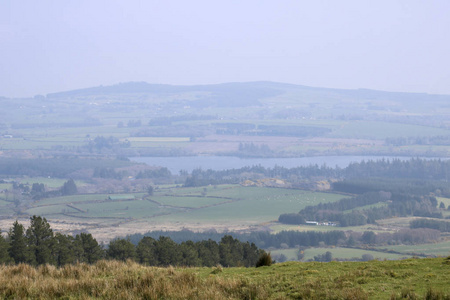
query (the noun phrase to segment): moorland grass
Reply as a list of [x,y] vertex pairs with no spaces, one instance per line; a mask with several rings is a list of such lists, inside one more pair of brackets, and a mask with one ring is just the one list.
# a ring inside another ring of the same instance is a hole
[[72,299],[450,299],[448,288],[450,281],[450,258],[434,258],[432,259],[411,259],[400,261],[342,262],[320,263],[298,263],[292,262],[257,268],[179,268],[170,267],[166,268],[146,267],[133,262],[100,261],[93,265],[79,264],[58,268],[46,265],[37,267],[21,264],[13,266],[0,266],[0,297],[14,299],[53,299],[57,298]]

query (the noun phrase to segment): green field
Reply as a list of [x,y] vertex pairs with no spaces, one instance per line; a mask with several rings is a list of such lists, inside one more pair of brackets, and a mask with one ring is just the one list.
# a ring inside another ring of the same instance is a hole
[[450,256],[450,241],[443,242],[431,244],[409,245],[399,245],[381,246],[376,248],[383,249],[392,250],[397,252],[406,253],[413,253],[429,255],[444,256]]
[[[105,194],[93,194],[66,196],[38,200],[25,212],[31,215],[52,216],[65,214],[82,219],[88,218],[92,220],[99,219],[146,219],[155,222],[178,222],[215,223],[233,223],[256,224],[276,220],[281,213],[296,212],[308,205],[314,205],[318,203],[336,201],[342,198],[342,195],[290,189],[259,187],[246,187],[238,185],[220,185],[215,187],[201,188],[173,188],[156,189],[153,196],[147,197],[142,193],[129,194],[129,199],[114,200],[113,195]],[[108,200],[110,195],[113,200]]]
[[223,197],[227,197],[221,205],[207,207],[199,209],[157,218],[161,220],[176,221],[187,221],[191,220],[211,222],[253,222],[265,222],[278,219],[278,217],[281,213],[292,212],[296,212],[308,205],[314,205],[318,203],[336,201],[342,198],[342,195],[324,193],[310,192],[302,190],[295,190],[275,188],[266,188],[235,186],[234,188],[220,188],[207,190],[206,196]]
[[[35,183],[43,184],[48,188],[59,188],[63,186],[63,184],[68,180],[59,178],[43,177],[31,177],[29,178],[25,177],[23,178],[15,178],[14,180],[17,182],[24,184],[30,185],[30,188],[34,182]],[[83,186],[85,183],[82,181],[76,180],[75,182],[77,186]]]
[[[314,256],[321,255],[327,252],[331,252],[333,259],[345,259],[343,260],[361,259],[362,255],[367,254],[372,255],[374,259],[383,260],[385,259],[390,260],[396,260],[411,256],[410,255],[406,255],[389,253],[385,253],[377,251],[358,249],[349,248],[333,247],[324,248],[318,247],[316,248],[308,248],[303,251],[304,256],[302,261],[314,260]],[[300,249],[292,248],[290,249],[279,249],[271,251],[272,255],[277,255],[282,254],[286,256],[288,261],[297,261],[298,259],[297,255],[299,250]]]
[[164,205],[176,207],[197,208],[201,208],[203,207],[215,205],[229,201],[229,200],[217,198],[196,196],[198,197],[180,196],[159,196],[161,197],[155,196],[151,196],[151,200],[155,201]]
[[361,121],[352,121],[335,128],[330,136],[332,137],[347,138],[381,139],[403,137],[418,136],[416,137],[429,136],[448,135],[450,131],[443,129],[424,126],[383,122]]
[[[102,201],[106,201],[110,195],[111,194],[83,194],[81,195],[74,195],[57,197],[42,199],[36,202],[34,206],[38,206],[56,204],[66,204],[70,203],[89,202]],[[140,193],[136,194],[132,193],[134,194],[129,194],[130,199],[142,196],[144,194]]]

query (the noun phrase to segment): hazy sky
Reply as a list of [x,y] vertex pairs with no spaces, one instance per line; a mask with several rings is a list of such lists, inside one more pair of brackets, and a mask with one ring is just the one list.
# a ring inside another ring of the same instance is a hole
[[149,0],[145,1],[131,0],[0,0],[0,96],[26,96],[129,81],[145,81],[151,83],[181,84],[185,85],[266,80],[322,87],[349,88],[366,88],[393,91],[405,91],[450,94],[450,0],[419,1],[413,0],[350,0],[346,1],[292,0],[267,1],[263,0],[177,0]]

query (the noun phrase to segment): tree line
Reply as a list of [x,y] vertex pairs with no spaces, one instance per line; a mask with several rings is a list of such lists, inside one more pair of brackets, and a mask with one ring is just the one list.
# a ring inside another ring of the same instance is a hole
[[165,236],[161,236],[157,239],[146,236],[139,240],[136,246],[128,239],[116,239],[111,242],[106,252],[107,258],[119,260],[123,260],[131,259],[146,265],[157,266],[204,266],[211,267],[219,264],[226,267],[230,267],[243,266],[248,267],[255,266],[261,256],[266,254],[264,250],[258,249],[254,243],[242,242],[235,238],[229,235],[224,235],[218,243],[210,239],[196,242],[188,240],[179,244],[175,242],[169,237]]
[[[350,164],[347,168],[333,167],[325,165],[314,165],[291,168],[276,166],[272,168],[266,168],[258,165],[218,171],[197,169],[188,174],[182,174],[182,180],[187,176],[185,186],[198,186],[220,184],[239,183],[244,180],[263,177],[279,178],[287,180],[295,186],[301,186],[301,182],[305,179],[328,178],[341,179],[333,185],[335,190],[353,193],[360,193],[378,189],[373,185],[352,184],[355,180],[368,178],[375,179],[377,185],[387,185],[390,180],[381,181],[376,178],[402,179],[410,181],[412,186],[418,191],[432,188],[439,189],[443,195],[450,195],[450,188],[447,183],[450,175],[450,160],[426,160],[418,159],[404,160],[396,159],[388,160],[384,159]],[[38,159],[0,158],[0,175],[48,176],[62,178],[69,178],[71,174],[81,170],[94,170],[93,177],[108,178],[122,178],[128,175],[114,169],[132,165],[132,163],[124,160],[86,159],[68,156],[61,157]],[[160,177],[178,179],[165,169],[158,172],[143,172],[139,174],[139,178],[151,178]],[[91,142],[99,146],[94,145],[93,149],[105,149],[114,142],[107,138],[98,137]],[[251,149],[254,147],[242,144],[242,149]],[[261,151],[266,151],[266,147],[258,146]],[[364,191],[356,191],[357,187]]]
[[371,192],[349,198],[345,198],[333,203],[323,203],[313,206],[308,206],[297,213],[284,214],[280,215],[278,221],[287,224],[306,224],[306,221],[329,222],[337,222],[341,227],[352,226],[357,226],[376,223],[376,220],[397,216],[401,217],[412,216],[439,218],[443,217],[441,210],[437,207],[438,201],[434,196],[420,196],[408,194],[379,191],[380,192]]
[[[243,242],[254,243],[256,247],[268,250],[284,248],[301,248],[331,246],[350,246],[372,244],[404,244],[434,242],[440,238],[439,231],[433,229],[421,228],[402,230],[396,233],[376,233],[369,231],[364,233],[356,232],[348,233],[338,230],[324,232],[318,231],[283,231],[276,233],[272,233],[265,231],[242,233],[231,232],[226,234]],[[218,242],[223,238],[223,233],[213,232],[195,232],[187,230],[181,231],[153,231],[142,234],[134,234],[127,237],[130,242],[136,245],[145,237],[149,237],[156,239],[161,236],[169,237],[175,242],[179,244],[188,241],[199,242],[209,240]]]
[[210,239],[195,242],[187,240],[178,244],[169,237],[161,236],[157,239],[150,237],[142,237],[135,246],[129,239],[119,238],[111,241],[107,248],[100,244],[88,233],[81,233],[74,236],[54,233],[46,219],[39,216],[33,216],[27,229],[17,221],[13,223],[7,234],[6,238],[0,235],[0,263],[4,264],[25,263],[33,265],[49,264],[59,266],[81,262],[92,264],[101,259],[108,259],[125,261],[129,259],[146,265],[157,266],[214,266],[219,264],[226,267],[243,266],[247,267],[255,266],[260,258],[266,255],[265,251],[257,247],[254,243],[242,242],[229,235],[222,236],[219,243]]
[[49,224],[46,219],[39,216],[34,216],[30,218],[30,224],[27,229],[17,221],[13,223],[13,226],[9,229],[6,239],[0,234],[0,263],[25,263],[33,265],[50,264],[60,266],[77,262],[94,263],[104,257],[104,251],[102,247],[91,234],[85,233],[77,234],[75,237],[58,233],[54,234]]
[[432,193],[437,195],[446,197],[450,196],[450,187],[447,180],[428,180],[414,179],[392,178],[356,178],[354,179],[346,179],[333,183],[332,188],[334,191],[338,192],[354,194],[360,194],[377,191],[388,191],[392,193],[399,194],[424,195],[428,195]]
[[[429,160],[415,158],[409,160],[391,159],[383,159],[375,161],[371,160],[351,164],[345,168],[337,167],[333,168],[326,165],[313,165],[290,168],[276,166],[272,168],[266,168],[259,165],[251,166],[235,169],[222,170],[218,171],[197,169],[192,171],[190,175],[186,180],[185,186],[201,186],[206,185],[238,183],[244,180],[255,178],[264,177],[281,178],[289,181],[295,186],[300,183],[302,179],[327,178],[336,178],[341,179],[333,185],[334,190],[352,193],[361,193],[376,190],[383,190],[376,186],[389,186],[390,181],[409,181],[418,192],[428,191],[432,188],[440,190],[443,194],[450,195],[450,189],[447,183],[450,178],[450,160],[433,159]],[[359,180],[363,180],[366,184],[364,187],[361,183],[353,184]],[[365,179],[372,179],[369,181]]]
[[412,220],[410,223],[410,228],[427,228],[434,229],[438,230],[442,232],[450,232],[450,222],[448,221],[441,221],[429,219],[415,219],[417,220]]

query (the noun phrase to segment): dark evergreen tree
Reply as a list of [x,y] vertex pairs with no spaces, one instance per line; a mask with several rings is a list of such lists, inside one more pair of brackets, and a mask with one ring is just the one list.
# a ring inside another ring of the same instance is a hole
[[49,224],[46,219],[39,216],[34,216],[30,218],[30,225],[26,232],[27,241],[31,252],[32,253],[31,257],[32,261],[38,265],[42,264],[51,263],[49,264],[55,263],[54,258],[52,254],[54,243],[53,232]]
[[178,245],[168,237],[161,236],[156,243],[155,251],[157,255],[160,266],[178,265],[182,262],[182,254],[180,250]]
[[9,254],[16,264],[19,263],[26,263],[32,261],[30,251],[28,247],[27,240],[25,236],[25,227],[16,220],[13,224],[12,228],[10,228],[9,233],[9,241],[10,245],[9,249]]
[[215,266],[220,263],[220,259],[219,246],[216,242],[210,239],[208,240],[201,241],[196,243],[198,254],[198,255],[202,262],[202,265],[210,267]]
[[182,255],[181,265],[186,266],[201,266],[201,260],[199,257],[197,248],[195,244],[191,241],[188,241],[181,243],[180,248]]
[[243,260],[244,254],[243,247],[242,243],[238,240],[229,235],[225,235],[221,240],[219,244],[220,262],[222,266],[231,267],[240,266],[244,266],[244,262]]
[[62,266],[68,264],[75,263],[76,261],[75,246],[75,239],[71,236],[64,235],[60,233],[56,233],[54,237],[54,249],[53,251],[57,267],[58,266]]
[[13,260],[10,255],[8,250],[10,246],[3,236],[3,235],[0,234],[0,264],[7,264],[13,262]]
[[151,185],[150,184],[147,188],[147,194],[150,196],[152,196],[154,192],[154,187]]
[[259,250],[254,243],[251,243],[247,242],[242,244],[243,246],[243,262],[245,267],[253,266],[264,252],[263,250]]
[[72,195],[77,194],[77,187],[73,179],[69,179],[68,181],[64,183],[61,189],[61,194],[64,195]]
[[104,258],[104,252],[102,248],[98,243],[96,239],[94,239],[90,233],[81,233],[77,236],[76,234],[74,246],[75,247],[74,251],[76,256],[76,260],[80,262],[84,262],[92,264],[101,259]]
[[150,237],[143,237],[139,242],[136,248],[137,260],[138,258],[139,263],[147,265],[155,266],[159,264],[156,252],[156,243],[155,239],[154,239]]
[[110,259],[125,261],[128,259],[136,260],[136,250],[134,244],[131,243],[129,239],[116,239],[111,241],[108,248],[106,252],[107,257]]
[[34,200],[35,199],[39,199],[43,197],[45,193],[45,188],[44,184],[40,183],[33,183],[32,187],[31,192],[30,192]]

